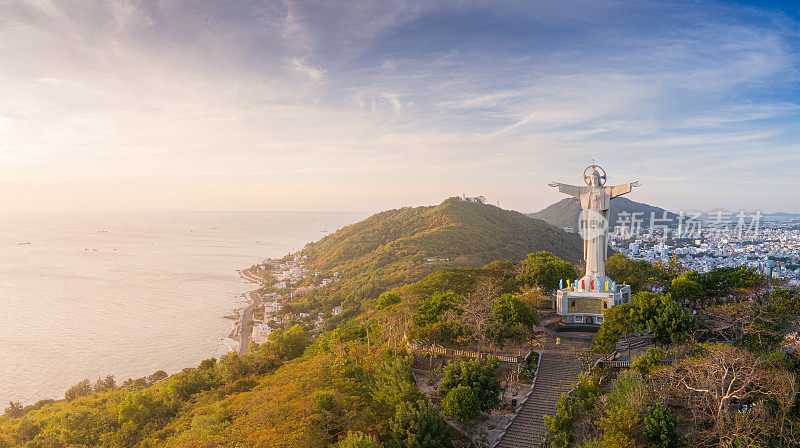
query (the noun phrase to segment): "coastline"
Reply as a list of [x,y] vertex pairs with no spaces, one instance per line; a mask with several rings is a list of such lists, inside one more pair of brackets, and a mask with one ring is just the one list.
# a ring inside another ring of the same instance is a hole
[[[239,342],[238,354],[245,354],[249,346],[252,329],[252,325],[247,324],[253,320],[253,312],[257,306],[261,303],[261,299],[257,293],[257,289],[242,294],[249,304],[246,307],[236,310],[236,317],[234,322],[234,326],[228,337]],[[240,277],[252,283],[256,283],[260,286],[263,285],[263,281],[249,272],[249,268],[244,270],[237,270]]]
[[242,278],[256,284],[263,285],[264,281],[258,277],[252,274],[249,269],[240,270],[236,270]]

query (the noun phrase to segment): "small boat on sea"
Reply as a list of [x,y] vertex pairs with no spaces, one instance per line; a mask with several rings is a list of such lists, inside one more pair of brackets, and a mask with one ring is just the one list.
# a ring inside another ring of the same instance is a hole
[[18,242],[17,245],[28,245],[33,244],[29,241],[25,241],[27,242]]

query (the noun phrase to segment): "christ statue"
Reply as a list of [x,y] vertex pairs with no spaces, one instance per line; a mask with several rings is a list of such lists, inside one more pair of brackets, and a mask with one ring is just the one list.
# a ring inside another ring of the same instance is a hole
[[593,164],[586,168],[583,175],[586,186],[577,186],[554,182],[549,185],[557,188],[560,192],[580,199],[581,206],[580,233],[584,240],[584,258],[586,262],[586,275],[576,283],[576,287],[583,290],[603,290],[608,280],[605,274],[605,262],[607,258],[610,200],[631,192],[633,188],[639,186],[638,182],[609,186],[605,186],[606,180],[606,174],[602,167]]

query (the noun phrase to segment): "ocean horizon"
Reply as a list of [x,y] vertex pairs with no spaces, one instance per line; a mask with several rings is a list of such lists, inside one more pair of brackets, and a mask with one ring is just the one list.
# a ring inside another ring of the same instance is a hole
[[114,375],[118,384],[129,378],[143,377],[161,369],[171,374],[196,365],[203,359],[225,355],[235,343],[227,338],[234,321],[223,318],[245,304],[241,294],[257,286],[240,278],[236,271],[256,263],[302,249],[304,245],[368,216],[369,212],[267,212],[115,211],[111,212],[19,212],[0,216],[0,297],[5,309],[0,318],[0,404],[16,400],[28,405],[45,398],[61,399],[66,389],[86,377],[93,381],[108,374]]

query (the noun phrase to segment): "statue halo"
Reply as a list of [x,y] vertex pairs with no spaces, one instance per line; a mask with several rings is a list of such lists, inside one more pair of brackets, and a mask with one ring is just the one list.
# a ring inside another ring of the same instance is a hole
[[596,164],[592,164],[587,167],[584,171],[583,175],[584,181],[588,186],[591,186],[591,175],[594,170],[599,170],[602,174],[599,175],[600,181],[600,186],[604,186],[606,182],[607,178],[606,172],[603,168]]

